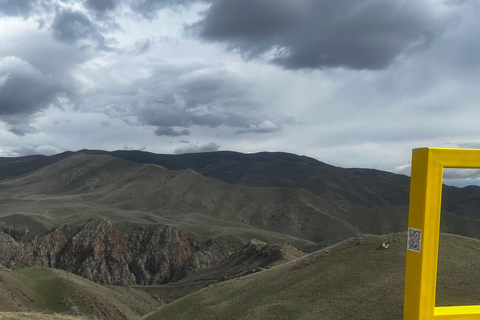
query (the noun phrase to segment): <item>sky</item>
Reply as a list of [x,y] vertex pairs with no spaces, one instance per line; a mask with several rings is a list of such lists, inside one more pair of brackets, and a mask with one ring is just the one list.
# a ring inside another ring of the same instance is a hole
[[[0,0],[0,157],[40,154],[49,155],[69,150],[92,149],[115,150],[124,149],[173,154],[225,150],[244,152],[280,151],[309,156],[336,166],[371,168],[409,174],[412,149],[421,147],[480,148],[480,40],[480,0],[113,0]],[[465,176],[478,178],[478,170]]]

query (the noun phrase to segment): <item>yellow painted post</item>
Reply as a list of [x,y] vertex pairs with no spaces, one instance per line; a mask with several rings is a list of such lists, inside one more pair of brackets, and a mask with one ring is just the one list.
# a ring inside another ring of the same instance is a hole
[[403,320],[460,320],[475,319],[480,320],[480,306],[435,307],[435,300],[440,222],[443,168],[480,168],[480,150],[466,149],[454,149],[422,148],[413,150],[409,212],[407,255],[405,281],[404,312]]

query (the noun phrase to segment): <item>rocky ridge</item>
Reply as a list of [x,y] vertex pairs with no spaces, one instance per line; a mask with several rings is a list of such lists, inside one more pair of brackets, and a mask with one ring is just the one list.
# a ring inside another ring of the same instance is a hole
[[[109,220],[100,218],[90,220],[82,227],[73,227],[66,225],[59,225],[34,237],[29,242],[20,242],[23,233],[5,225],[0,225],[0,264],[1,268],[17,269],[34,265],[62,269],[103,285],[152,285],[178,281],[201,270],[205,271],[241,254],[255,256],[259,254],[258,250],[252,250],[252,242],[248,243],[236,237],[230,236],[220,236],[201,244],[197,244],[192,233],[172,226],[157,225],[153,227],[131,226],[131,232],[123,233]],[[262,252],[268,261],[275,261],[285,256],[276,249]],[[29,230],[24,230],[23,236]]]

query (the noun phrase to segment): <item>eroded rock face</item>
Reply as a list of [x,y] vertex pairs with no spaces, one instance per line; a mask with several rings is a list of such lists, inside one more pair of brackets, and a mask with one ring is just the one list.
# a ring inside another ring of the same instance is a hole
[[21,244],[17,243],[11,236],[5,233],[0,232],[0,264],[6,266],[12,261],[16,260],[20,260],[20,256],[22,251]]
[[44,234],[38,235],[28,243],[19,243],[9,235],[0,231],[0,263],[7,267],[16,268],[37,265],[62,269],[76,274],[101,284],[127,285],[132,284],[155,284],[178,280],[186,276],[183,267],[186,260],[199,250],[199,246],[194,242],[192,234],[183,230],[169,226],[161,226],[154,229],[140,228],[131,234],[121,234],[110,221],[103,219],[92,219],[70,236],[71,231],[68,226],[58,226]]
[[128,232],[122,233],[107,219],[92,219],[81,227],[72,227],[61,225],[35,236],[31,241],[16,241],[12,235],[2,230],[14,230],[4,225],[0,232],[0,265],[8,269],[15,269],[35,265],[66,270],[103,285],[130,285],[134,284],[149,285],[179,281],[191,275],[206,274],[213,271],[209,278],[219,279],[223,276],[241,275],[253,267],[268,267],[278,260],[289,260],[288,256],[291,252],[296,258],[301,252],[292,247],[284,245],[270,245],[257,240],[252,240],[248,243],[234,236],[220,236],[210,240],[201,246],[195,242],[191,233],[173,226],[158,226],[144,227],[136,225],[128,225]]
[[20,261],[24,264],[28,266],[38,265],[53,268],[58,266],[58,262],[68,240],[65,233],[68,228],[67,226],[58,226],[42,235],[38,235],[28,243],[24,244]]
[[28,231],[27,229],[23,228],[16,228],[11,226],[7,226],[5,223],[1,222],[0,223],[0,232],[2,232],[11,236],[14,240],[18,240],[22,238]]
[[199,270],[212,267],[220,263],[243,248],[246,243],[237,237],[231,236],[220,236],[216,238],[208,240],[201,249],[188,258],[183,267],[185,275],[189,275],[194,273]]

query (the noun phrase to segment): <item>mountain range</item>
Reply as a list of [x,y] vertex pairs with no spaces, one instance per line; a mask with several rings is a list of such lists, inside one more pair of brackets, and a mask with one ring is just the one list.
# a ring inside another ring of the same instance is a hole
[[[228,283],[252,273],[264,273],[266,269],[276,270],[277,266],[296,261],[309,253],[314,253],[363,234],[381,235],[404,232],[407,226],[409,187],[409,177],[371,169],[345,169],[329,165],[308,157],[278,152],[270,153],[243,154],[234,152],[218,152],[176,155],[162,155],[139,151],[121,151],[82,150],[49,156],[33,156],[13,158],[0,158],[0,267],[12,270],[38,266],[65,270],[102,285],[119,285],[146,292],[165,304],[220,281]],[[441,231],[480,239],[480,186],[460,188],[443,185]]]

